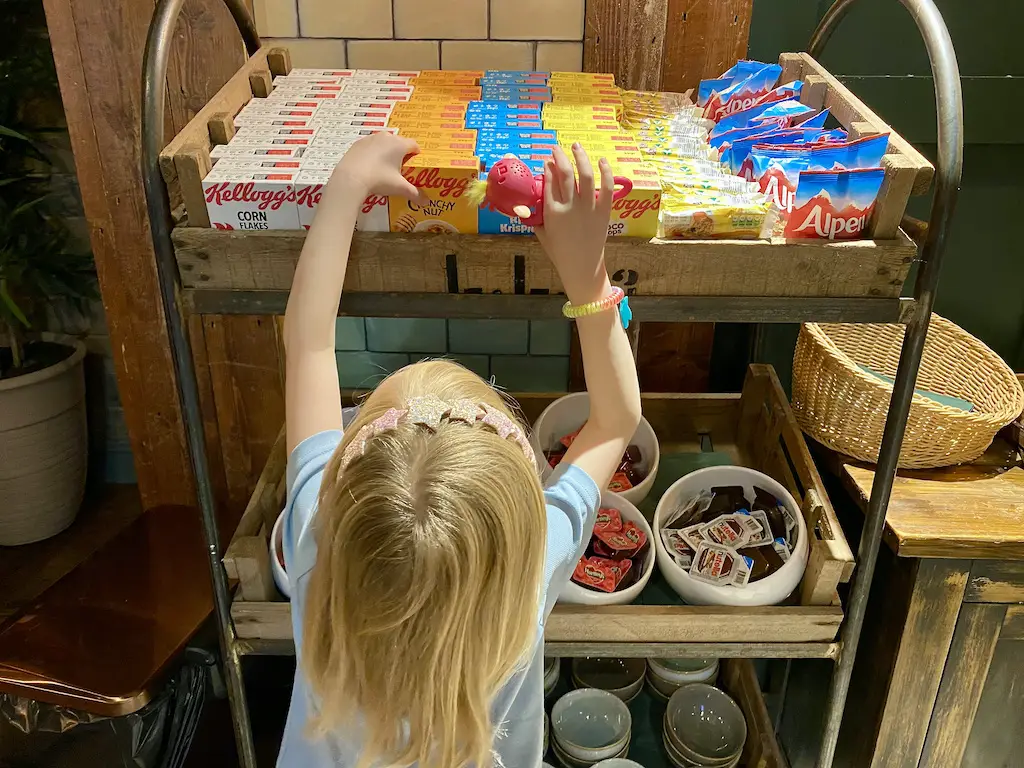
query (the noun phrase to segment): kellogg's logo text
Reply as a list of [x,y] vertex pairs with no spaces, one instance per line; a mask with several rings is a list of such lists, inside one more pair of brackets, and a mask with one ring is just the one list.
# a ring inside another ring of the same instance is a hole
[[640,219],[647,211],[660,209],[660,194],[656,194],[650,199],[635,199],[625,198],[618,200],[613,203],[613,210],[617,212],[618,218],[623,219]]
[[468,186],[469,180],[466,176],[461,178],[446,176],[439,168],[425,168],[423,169],[408,169],[404,173],[405,178],[416,187],[429,190],[437,190],[439,198],[449,197],[456,199],[462,196]]
[[296,191],[290,184],[278,189],[257,189],[255,183],[250,181],[237,183],[223,182],[212,186],[206,190],[206,200],[207,204],[222,205],[234,202],[255,203],[259,210],[266,210],[277,211],[286,203],[296,203]]

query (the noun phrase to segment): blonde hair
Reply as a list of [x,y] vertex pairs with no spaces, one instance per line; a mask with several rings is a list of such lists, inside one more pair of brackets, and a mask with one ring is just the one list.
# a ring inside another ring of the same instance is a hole
[[536,638],[546,533],[544,502],[536,468],[515,441],[501,438],[486,426],[444,421],[437,431],[405,422],[367,442],[365,453],[339,472],[342,453],[359,428],[412,397],[433,394],[445,400],[470,399],[512,414],[504,398],[480,378],[453,362],[437,360],[410,365],[384,382],[367,401],[326,468],[316,521],[317,560],[310,577],[303,626],[303,666],[318,705],[313,730],[319,736],[346,729],[362,743],[361,765],[426,765],[454,768],[491,765],[495,724],[490,721],[491,702],[503,683],[526,662]]

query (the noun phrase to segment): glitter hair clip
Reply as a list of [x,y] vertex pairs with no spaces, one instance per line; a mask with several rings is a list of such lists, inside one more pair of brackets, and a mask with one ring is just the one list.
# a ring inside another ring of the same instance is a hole
[[535,463],[535,454],[521,427],[502,411],[487,404],[478,404],[470,400],[464,399],[449,402],[431,395],[409,399],[406,409],[392,408],[372,422],[361,427],[344,451],[341,462],[342,471],[356,458],[364,454],[368,443],[372,438],[395,428],[404,419],[413,424],[423,426],[434,432],[438,429],[443,418],[447,416],[449,422],[460,421],[472,426],[479,422],[494,430],[501,439],[512,438],[520,447],[531,464]]

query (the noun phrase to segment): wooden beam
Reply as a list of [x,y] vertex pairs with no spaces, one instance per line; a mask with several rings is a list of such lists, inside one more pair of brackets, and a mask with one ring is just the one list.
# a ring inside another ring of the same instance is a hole
[[711,3],[704,0],[669,0],[664,46],[662,81],[662,90],[683,92],[698,85],[701,79],[716,77],[746,55],[748,43],[753,0],[717,0]]
[[[140,168],[140,85],[144,43],[154,4],[152,0],[45,0],[44,7],[108,324],[118,381],[144,506],[194,504],[193,482],[186,457],[184,438],[144,199]],[[223,4],[188,0],[178,26],[168,74],[168,131],[179,129],[240,65],[244,55],[230,16]]]
[[587,0],[585,16],[583,69],[589,72],[609,72],[615,74],[616,82],[622,88],[646,90],[659,90],[662,77],[662,52],[665,40],[667,11],[669,0]]

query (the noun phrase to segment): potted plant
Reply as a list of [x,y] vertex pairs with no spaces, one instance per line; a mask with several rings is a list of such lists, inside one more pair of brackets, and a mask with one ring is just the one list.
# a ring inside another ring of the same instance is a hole
[[[67,252],[63,223],[44,209],[45,197],[37,194],[37,180],[28,177],[0,176],[0,547],[41,540],[64,530],[75,518],[84,494],[87,458],[87,438],[83,362],[86,349],[80,340],[39,331],[47,307],[53,303],[79,303],[92,293],[92,264],[89,256]],[[0,128],[0,149],[5,167],[17,153],[33,151],[28,138],[10,129]]]

